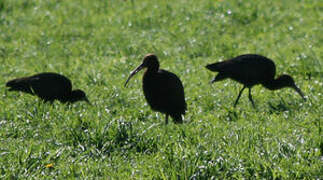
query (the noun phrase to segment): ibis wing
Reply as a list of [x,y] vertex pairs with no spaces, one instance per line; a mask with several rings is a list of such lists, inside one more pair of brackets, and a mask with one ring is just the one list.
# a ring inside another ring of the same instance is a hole
[[174,74],[170,72],[161,69],[158,73],[153,76],[147,76],[144,82],[144,93],[146,98],[152,109],[162,112],[172,114],[184,114],[186,109],[186,105],[183,85],[178,77]]

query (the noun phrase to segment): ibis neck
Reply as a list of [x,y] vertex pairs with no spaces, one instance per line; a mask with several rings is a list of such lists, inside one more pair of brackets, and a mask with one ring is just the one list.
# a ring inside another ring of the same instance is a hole
[[288,86],[284,83],[284,81],[279,80],[281,79],[272,79],[274,80],[264,83],[263,82],[263,86],[267,88],[268,89],[273,90],[277,90]]
[[77,97],[73,94],[73,90],[72,92],[68,94],[64,94],[66,95],[64,96],[60,99],[59,100],[64,103],[72,103],[78,101],[78,97]]
[[159,66],[157,65],[155,66],[151,66],[147,68],[146,73],[157,73],[159,69]]

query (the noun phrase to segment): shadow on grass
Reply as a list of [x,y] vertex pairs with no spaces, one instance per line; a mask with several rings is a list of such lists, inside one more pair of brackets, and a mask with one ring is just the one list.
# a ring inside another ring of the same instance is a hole
[[269,108],[269,112],[272,113],[279,113],[290,110],[290,106],[289,108],[285,103],[286,102],[280,101],[279,105],[278,103],[277,105],[272,103],[273,102],[268,102]]
[[0,11],[1,13],[4,9],[4,2],[2,0],[0,3]]
[[282,97],[278,104],[275,104],[271,102],[268,102],[269,108],[269,113],[279,113],[287,111],[291,111],[300,110],[302,106],[299,105],[301,104],[296,102],[298,101],[296,100],[291,103],[286,103],[283,99]]
[[225,110],[228,112],[224,114],[225,115],[220,116],[220,119],[224,121],[233,122],[235,122],[239,120],[240,116],[239,117],[240,113],[239,111],[235,109],[230,108]]

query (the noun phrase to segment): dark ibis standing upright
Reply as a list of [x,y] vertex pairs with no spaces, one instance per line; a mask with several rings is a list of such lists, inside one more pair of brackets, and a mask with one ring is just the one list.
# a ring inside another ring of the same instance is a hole
[[153,54],[147,54],[144,58],[142,64],[137,67],[130,75],[125,84],[125,86],[132,77],[143,68],[147,68],[143,76],[143,87],[144,95],[148,103],[153,110],[166,114],[166,125],[168,122],[168,118],[170,115],[175,123],[183,123],[182,117],[185,113],[187,106],[185,101],[184,90],[183,86],[179,78],[175,74],[165,70],[159,68],[159,64],[157,56]]
[[212,83],[223,80],[229,78],[234,80],[244,85],[240,91],[238,96],[235,102],[234,106],[236,106],[243,91],[246,87],[249,88],[249,99],[255,108],[251,93],[251,89],[254,85],[261,84],[266,88],[270,90],[275,90],[287,87],[293,88],[301,97],[305,100],[304,94],[302,92],[296,85],[292,77],[288,75],[280,75],[275,79],[276,68],[274,62],[270,59],[266,57],[260,55],[252,54],[244,54],[231,59],[216,63],[207,65],[206,68],[212,71],[219,72],[215,78],[211,81]]
[[18,91],[28,93],[37,96],[46,102],[53,102],[54,100],[58,100],[64,103],[72,103],[78,101],[83,100],[89,103],[85,93],[81,90],[77,89],[78,90],[72,90],[72,84],[70,80],[66,77],[62,75],[56,73],[48,72],[43,72],[45,73],[40,73],[32,76],[24,77],[11,80],[6,83],[6,86],[10,88],[9,91]]

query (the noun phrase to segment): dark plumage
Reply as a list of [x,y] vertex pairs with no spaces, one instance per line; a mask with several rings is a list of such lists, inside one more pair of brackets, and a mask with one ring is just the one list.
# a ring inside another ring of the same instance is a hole
[[206,68],[212,71],[219,72],[217,76],[211,81],[212,83],[223,80],[229,78],[239,82],[243,84],[244,86],[240,91],[238,96],[235,102],[234,106],[236,106],[243,91],[246,87],[249,88],[249,99],[254,107],[255,107],[253,99],[252,100],[251,89],[255,84],[261,84],[268,89],[275,90],[287,87],[294,88],[305,101],[305,98],[301,90],[296,86],[294,81],[292,77],[288,75],[281,75],[275,79],[276,68],[274,62],[268,58],[260,55],[252,54],[247,54],[245,55],[241,55],[231,59],[216,63],[207,65]]
[[125,84],[125,87],[131,77],[132,77],[143,68],[147,68],[144,74],[143,79],[143,87],[144,95],[148,103],[153,110],[161,112],[166,114],[166,125],[168,122],[168,116],[172,117],[175,123],[183,123],[182,117],[185,113],[187,106],[185,101],[184,92],[183,86],[179,78],[174,74],[165,70],[159,68],[159,64],[157,56],[153,54],[148,54],[143,58],[143,63],[134,70],[130,75]]
[[53,102],[54,100],[58,100],[64,103],[68,102],[71,103],[82,100],[89,102],[87,98],[85,93],[81,90],[77,89],[72,91],[72,85],[70,80],[64,76],[56,73],[42,73],[31,76],[19,78],[11,80],[6,83],[6,86],[10,88],[9,91],[19,91],[31,94],[36,95],[46,102]]

